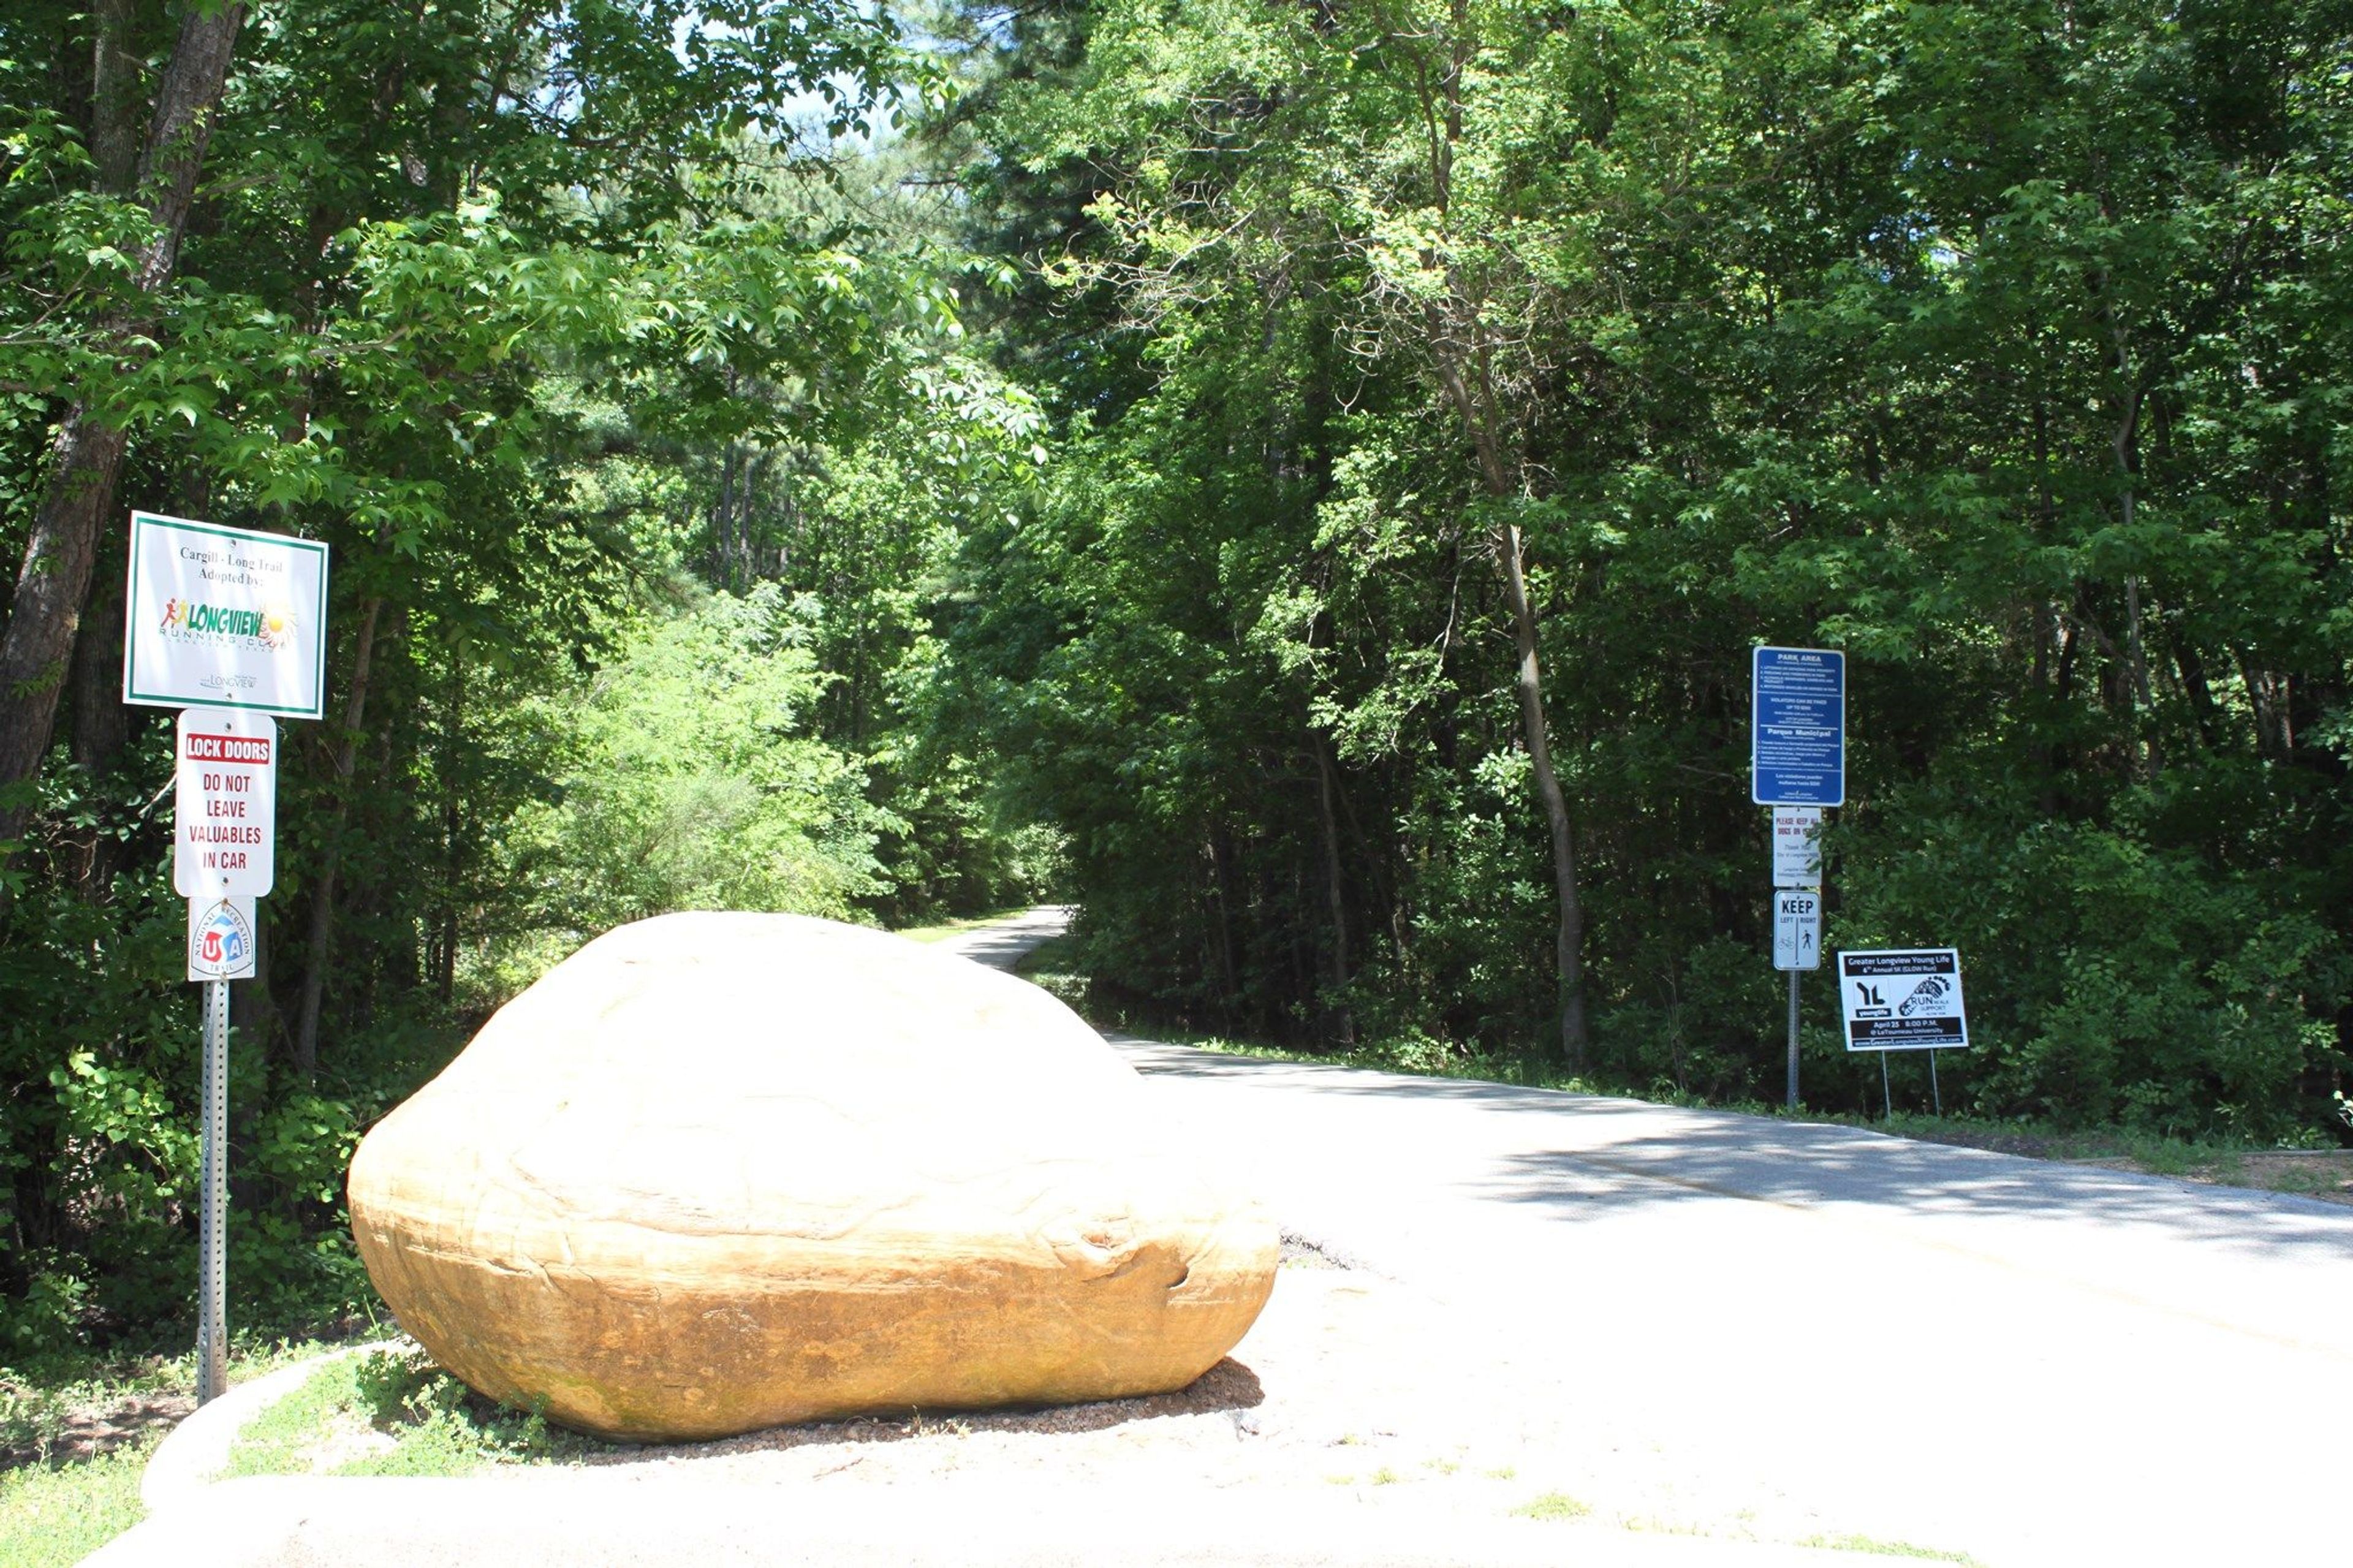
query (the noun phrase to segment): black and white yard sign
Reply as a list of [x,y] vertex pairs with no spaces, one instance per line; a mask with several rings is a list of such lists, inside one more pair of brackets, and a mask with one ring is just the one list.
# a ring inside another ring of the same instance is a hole
[[1879,950],[1839,952],[1838,965],[1847,1045],[1849,1051],[1967,1048],[1968,1044],[1960,967],[1956,949]]

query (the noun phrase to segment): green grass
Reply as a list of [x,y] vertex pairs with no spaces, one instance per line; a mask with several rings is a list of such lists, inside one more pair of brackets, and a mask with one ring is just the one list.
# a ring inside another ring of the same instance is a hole
[[462,1476],[498,1464],[574,1462],[605,1444],[550,1426],[540,1414],[507,1409],[481,1398],[436,1366],[415,1346],[402,1344],[342,1359],[323,1367],[248,1424],[231,1450],[226,1476],[328,1473],[347,1476]]
[[[1890,1118],[1846,1114],[1815,1114],[1809,1119],[1868,1128],[1910,1138],[2063,1162],[2105,1162],[2152,1174],[2224,1183],[2254,1182],[2285,1191],[2320,1191],[2331,1185],[2333,1163],[2318,1159],[2310,1172],[2253,1169],[2249,1157],[2272,1153],[2323,1153],[2330,1145],[2317,1142],[2290,1147],[2215,1138],[2188,1138],[2114,1128],[2072,1129],[2022,1120],[2009,1121],[1900,1112]],[[2315,1130],[2316,1139],[2328,1136]]]
[[1546,1521],[1560,1521],[1578,1519],[1589,1516],[1593,1510],[1590,1506],[1565,1493],[1549,1490],[1512,1511],[1514,1516]]
[[1978,1561],[1967,1553],[1933,1549],[1907,1542],[1884,1541],[1861,1534],[1814,1535],[1796,1543],[1803,1547],[1894,1557],[1974,1564]]
[[0,1568],[58,1568],[73,1563],[140,1521],[145,1513],[138,1496],[145,1463],[161,1434],[155,1432],[95,1458],[58,1465],[36,1462],[0,1474]]
[[933,943],[952,936],[996,923],[1023,912],[1031,906],[1026,904],[1008,907],[972,917],[952,920],[940,923],[900,930],[893,933],[919,942]]
[[[72,1563],[141,1521],[138,1489],[146,1461],[172,1423],[172,1416],[139,1405],[168,1396],[193,1398],[194,1352],[169,1354],[55,1351],[27,1363],[0,1370],[0,1442],[8,1463],[0,1469],[0,1568]],[[233,1344],[229,1365],[231,1383],[241,1383],[315,1354],[324,1347],[313,1339],[247,1336]],[[79,1417],[101,1416],[113,1432],[99,1453],[85,1452],[90,1441],[73,1432]]]

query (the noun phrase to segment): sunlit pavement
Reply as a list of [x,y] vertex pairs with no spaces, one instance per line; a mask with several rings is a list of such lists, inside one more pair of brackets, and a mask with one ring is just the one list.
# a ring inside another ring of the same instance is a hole
[[1861,1131],[1498,1086],[1265,1062],[1125,1038],[1115,1042],[1230,1159],[1254,1167],[1288,1228],[1440,1300],[1462,1331],[1447,1358],[1507,1352],[1518,1388],[1542,1390],[1575,1436],[1565,1455],[1619,1456],[1621,1479],[1646,1467],[1725,1508],[1816,1517],[1841,1532],[1968,1552],[1989,1563],[2344,1562],[2343,1489],[2353,1447],[2342,1413],[2353,1379],[2353,1208],[1894,1140]]
[[934,944],[938,951],[954,952],[992,967],[1009,969],[1023,956],[1046,941],[1060,934],[1067,928],[1071,911],[1065,906],[1040,906],[998,922],[946,937]]

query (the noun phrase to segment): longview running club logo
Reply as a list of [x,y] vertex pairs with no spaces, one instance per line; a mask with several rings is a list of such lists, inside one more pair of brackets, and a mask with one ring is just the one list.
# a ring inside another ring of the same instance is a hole
[[291,645],[296,626],[291,610],[276,605],[259,612],[174,598],[165,604],[160,624],[164,634],[178,641],[241,643],[277,652]]

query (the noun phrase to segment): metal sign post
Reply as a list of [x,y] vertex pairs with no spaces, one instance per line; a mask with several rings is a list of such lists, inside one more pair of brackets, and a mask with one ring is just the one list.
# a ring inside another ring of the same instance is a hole
[[1774,959],[1776,966],[1788,974],[1788,1027],[1787,1077],[1787,1103],[1791,1110],[1797,1107],[1799,1062],[1799,976],[1802,972],[1820,968],[1821,896],[1814,888],[1781,888],[1776,890],[1774,901]]
[[227,1391],[226,1227],[228,981],[215,978],[203,983],[203,1113],[200,1237],[199,1309],[196,1381],[199,1405],[218,1397]]
[[187,975],[202,984],[203,1053],[197,1397],[200,1405],[226,1392],[227,1328],[226,1299],[227,1107],[229,980],[256,973],[255,899],[270,891],[274,880],[275,721],[266,714],[194,707],[182,710],[176,728],[175,889],[188,900]]
[[[1764,646],[1751,649],[1752,801],[1772,807],[1776,966],[1789,973],[1786,1106],[1794,1110],[1799,1106],[1800,970],[1819,968],[1822,875],[1819,839],[1823,808],[1841,806],[1845,800],[1845,709],[1844,655],[1841,651]],[[1793,914],[1790,893],[1807,889],[1804,914]],[[1801,933],[1798,921],[1810,922]]]
[[1786,1092],[1786,1107],[1791,1110],[1799,1108],[1799,1095],[1800,990],[1799,972],[1792,970],[1788,973],[1788,1025]]
[[273,884],[276,725],[270,715],[320,719],[325,698],[328,545],[317,542],[134,511],[127,584],[122,699],[127,704],[180,708],[175,741],[174,886],[188,901],[187,978],[202,984],[202,1026],[197,1396],[202,1405],[227,1391],[227,1120],[230,981],[258,973],[256,900]]

